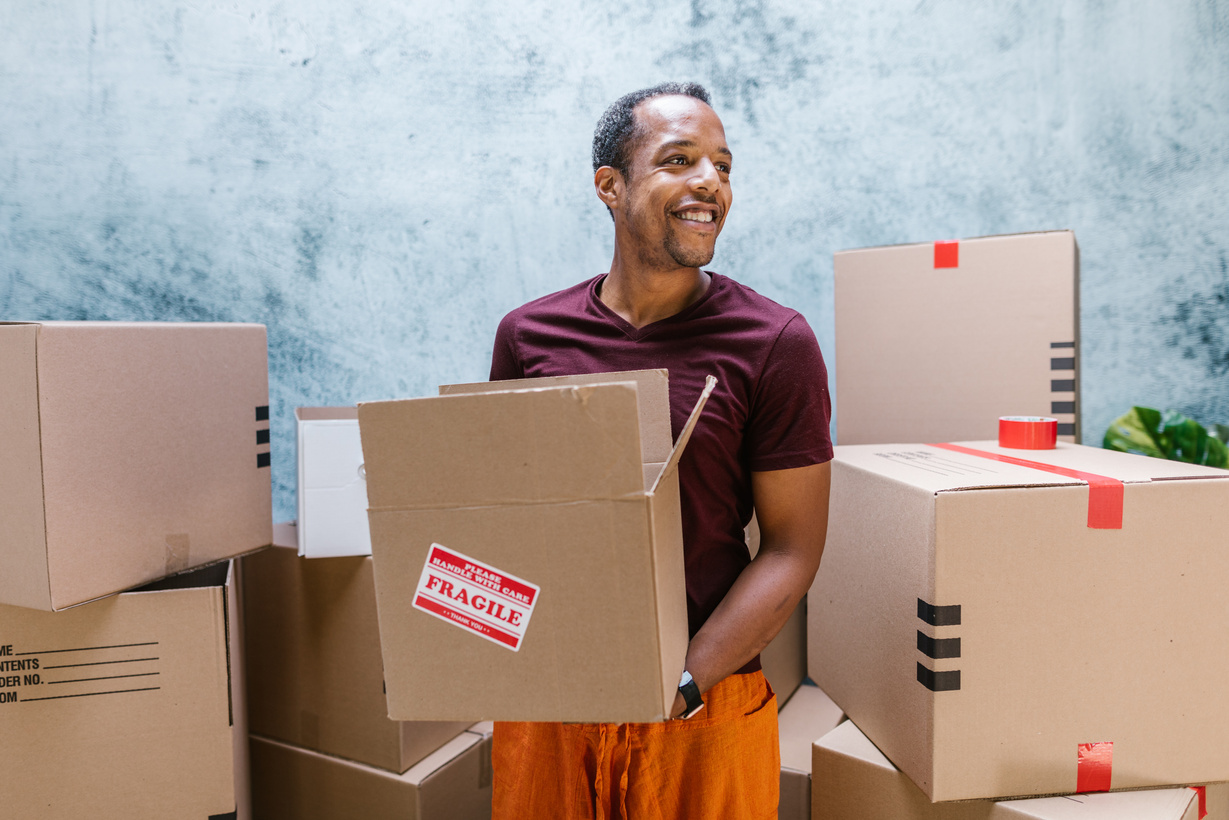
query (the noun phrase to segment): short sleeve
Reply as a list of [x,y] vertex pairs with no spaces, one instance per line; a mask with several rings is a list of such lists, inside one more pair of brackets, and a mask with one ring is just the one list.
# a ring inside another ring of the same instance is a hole
[[504,317],[498,325],[494,344],[489,381],[499,381],[524,378],[524,372],[515,345],[515,321],[514,314],[510,313]]
[[746,453],[750,469],[756,472],[795,468],[830,461],[833,455],[829,424],[831,416],[831,403],[826,367],[814,333],[803,317],[796,314],[783,328],[769,353],[756,386],[745,438]]

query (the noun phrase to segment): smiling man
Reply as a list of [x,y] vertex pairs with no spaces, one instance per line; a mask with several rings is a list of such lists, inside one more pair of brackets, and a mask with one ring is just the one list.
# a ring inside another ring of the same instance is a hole
[[[758,653],[778,632],[810,585],[820,561],[826,531],[831,447],[828,431],[830,408],[826,370],[814,334],[801,315],[720,274],[705,271],[730,210],[732,157],[721,122],[699,85],[670,83],[626,95],[610,106],[597,125],[593,149],[595,191],[614,219],[615,249],[609,272],[516,309],[498,327],[490,379],[494,380],[667,367],[673,432],[677,436],[710,373],[720,379],[679,466],[690,635],[686,666],[670,720],[660,724],[603,725],[496,723],[493,748],[495,820],[590,818],[775,820],[779,774],[776,700],[760,669]],[[752,561],[742,535],[754,509],[761,529],[761,549]],[[586,681],[584,669],[577,669],[576,686],[618,686],[618,681]]]

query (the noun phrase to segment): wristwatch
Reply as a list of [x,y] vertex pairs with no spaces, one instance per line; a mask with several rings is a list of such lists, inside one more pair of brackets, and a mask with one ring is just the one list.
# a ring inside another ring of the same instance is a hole
[[698,687],[689,672],[684,669],[678,690],[685,700],[685,711],[680,715],[680,719],[689,719],[699,712],[705,705]]

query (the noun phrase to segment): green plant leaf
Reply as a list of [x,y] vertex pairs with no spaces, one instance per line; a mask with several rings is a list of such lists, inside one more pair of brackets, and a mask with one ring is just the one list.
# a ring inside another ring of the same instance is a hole
[[1105,448],[1154,457],[1222,468],[1229,467],[1229,426],[1216,425],[1212,434],[1199,423],[1174,410],[1168,410],[1163,413],[1153,408],[1135,406],[1127,413],[1112,422],[1104,437],[1103,444]]
[[1136,406],[1122,416],[1112,422],[1104,436],[1103,447],[1114,450],[1159,458],[1167,458],[1166,452],[1159,439],[1161,423],[1161,412],[1152,408]]

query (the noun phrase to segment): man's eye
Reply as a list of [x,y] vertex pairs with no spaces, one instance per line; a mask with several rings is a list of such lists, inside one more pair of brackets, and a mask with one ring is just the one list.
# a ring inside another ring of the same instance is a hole
[[679,156],[675,156],[665,160],[669,164],[685,164],[687,160],[685,157]]
[[728,165],[720,162],[717,166],[718,170],[723,173],[728,174],[731,172],[731,167]]

